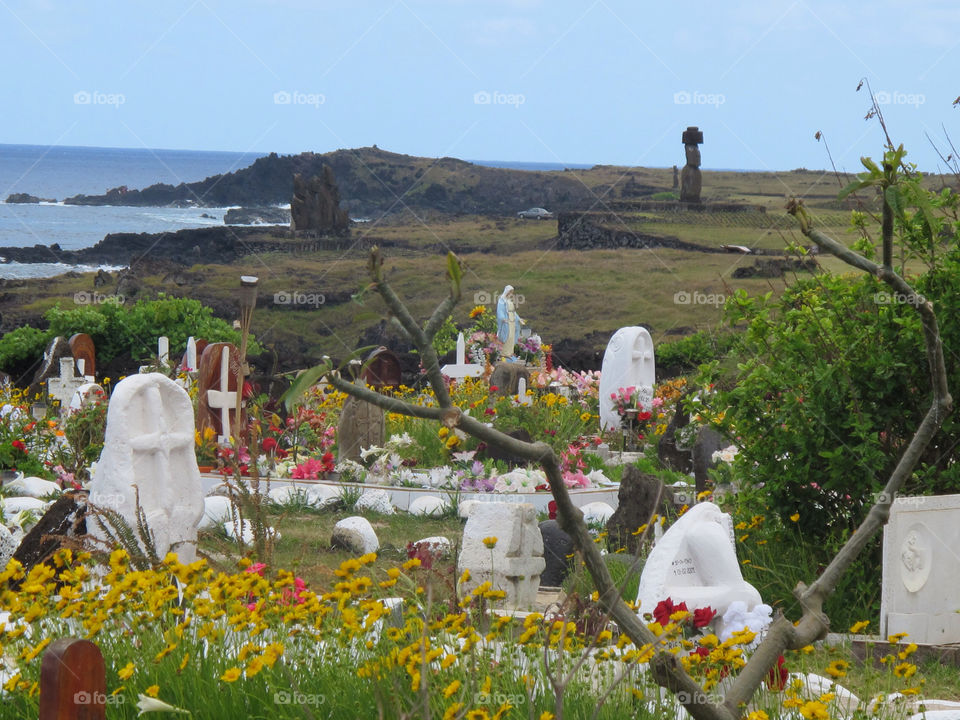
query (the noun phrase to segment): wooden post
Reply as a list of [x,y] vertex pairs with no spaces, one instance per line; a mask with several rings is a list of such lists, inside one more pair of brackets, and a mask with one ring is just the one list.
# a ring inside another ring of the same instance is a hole
[[89,640],[62,638],[55,641],[47,648],[42,657],[39,704],[39,720],[105,720],[106,694],[105,664],[99,648]]

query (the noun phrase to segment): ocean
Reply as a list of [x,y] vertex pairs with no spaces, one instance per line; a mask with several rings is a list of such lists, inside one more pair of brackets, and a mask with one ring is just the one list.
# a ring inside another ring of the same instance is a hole
[[[120,185],[138,190],[159,182],[176,185],[182,182],[193,182],[249,166],[265,153],[221,152],[0,144],[0,247],[26,247],[57,244],[63,249],[78,249],[93,246],[107,234],[121,232],[154,233],[221,224],[226,208],[184,208],[63,205],[63,199],[78,194],[101,194]],[[55,263],[21,264],[0,261],[0,278],[47,277],[73,270],[90,271],[98,268]],[[472,160],[476,164],[514,169],[547,171],[590,166],[578,164]],[[56,201],[37,204],[8,204],[3,201],[12,193],[24,193]]]
[[[254,153],[16,145],[0,145],[0,247],[25,247],[58,243],[62,249],[76,249],[92,246],[112,232],[143,232],[152,233],[221,224],[225,208],[165,208],[62,205],[62,199],[77,194],[98,194],[122,185],[140,189],[159,182],[174,184],[198,181],[210,176],[247,167],[263,153]],[[53,263],[30,264],[0,263],[0,278],[52,276],[70,270],[97,269]],[[11,193],[25,193],[58,201],[54,203],[28,204],[7,204],[3,202]]]

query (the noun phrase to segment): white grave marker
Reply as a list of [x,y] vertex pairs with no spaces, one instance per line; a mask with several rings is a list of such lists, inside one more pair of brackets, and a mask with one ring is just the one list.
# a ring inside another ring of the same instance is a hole
[[517,395],[518,399],[518,404],[524,406],[532,406],[532,399],[527,394],[527,385],[525,377],[520,377],[518,381],[518,391]]
[[185,370],[187,372],[195,372],[197,369],[197,349],[195,337],[190,336],[187,341],[186,349]]
[[[503,502],[474,502],[469,504],[469,515],[463,532],[462,549],[458,558],[457,573],[470,570],[470,579],[458,586],[458,592],[461,597],[486,581],[491,581],[494,590],[502,590],[507,594],[503,604],[506,609],[532,609],[536,600],[540,576],[546,565],[543,555],[543,540],[537,521],[536,509],[529,503]],[[496,545],[491,549],[484,544],[483,539],[497,537]]]
[[62,357],[60,361],[60,376],[48,379],[48,394],[58,400],[61,414],[65,414],[69,408],[75,392],[81,386],[87,383],[86,378],[75,375],[75,360],[71,357]]
[[164,336],[158,337],[158,353],[159,363],[164,366],[168,364],[169,360],[169,339]]
[[621,328],[613,335],[605,351],[602,363],[599,392],[601,430],[617,429],[620,424],[620,417],[616,410],[616,404],[611,396],[621,388],[636,387],[640,394],[641,401],[648,403],[652,400],[655,381],[655,362],[653,341],[646,329],[636,326]]
[[484,370],[484,366],[477,364],[468,364],[466,361],[466,348],[463,333],[459,333],[456,348],[456,363],[453,365],[446,365],[441,368],[441,372],[448,377],[457,380],[467,377],[476,377],[481,376]]
[[229,347],[224,346],[221,355],[220,386],[221,390],[207,390],[207,401],[210,408],[214,410],[220,409],[222,434],[218,439],[219,444],[227,444],[231,435],[230,430],[230,411],[236,409],[237,403],[237,391],[230,392],[225,389],[229,387],[230,371],[230,358]]
[[[137,495],[159,558],[171,551],[177,553],[181,562],[190,563],[196,558],[197,527],[204,511],[203,492],[194,449],[194,423],[192,402],[187,392],[159,372],[128,376],[115,387],[108,410],[104,449],[90,484],[90,501],[93,505],[113,509],[137,532]],[[102,538],[105,533],[94,524],[101,521],[88,519],[88,527],[93,526],[93,534]]]
[[957,579],[960,575],[960,494],[943,496],[897,497],[892,504],[889,521],[884,528],[880,632],[884,637],[906,631],[910,643],[942,645],[960,642],[960,597],[957,592]]
[[653,548],[644,566],[640,580],[637,599],[640,614],[652,613],[659,603],[669,597],[674,604],[685,602],[688,610],[710,607],[721,617],[733,601],[745,601],[748,610],[762,602],[759,592],[743,579],[736,555],[732,519],[713,503],[703,502],[694,506],[669,527]]

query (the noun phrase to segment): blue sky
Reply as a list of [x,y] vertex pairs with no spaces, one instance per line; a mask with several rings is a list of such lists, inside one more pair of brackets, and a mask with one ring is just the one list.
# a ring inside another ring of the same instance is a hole
[[864,77],[880,99],[892,135],[923,169],[936,170],[938,159],[925,135],[944,145],[945,130],[960,147],[960,108],[951,105],[960,93],[960,3],[931,0],[854,2],[810,0],[659,3],[611,0],[573,2],[540,0],[277,0],[273,2],[198,0],[80,3],[0,0],[0,65],[3,69],[4,111],[0,116],[0,143],[170,148],[291,153],[373,145],[397,152],[434,157],[658,166],[683,165],[681,129],[694,124],[704,129],[703,168],[760,169],[824,168],[830,160],[814,133],[821,130],[840,169],[858,171],[860,155],[880,155],[883,138],[877,122],[863,120],[871,104],[866,89],[854,91]]

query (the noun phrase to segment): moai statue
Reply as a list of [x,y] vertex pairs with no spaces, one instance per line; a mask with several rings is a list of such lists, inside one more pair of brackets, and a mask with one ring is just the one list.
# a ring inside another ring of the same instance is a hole
[[682,133],[682,141],[685,147],[686,163],[682,170],[680,180],[680,202],[699,204],[701,200],[702,178],[700,169],[701,159],[698,145],[703,143],[703,133],[695,126],[690,126]]

